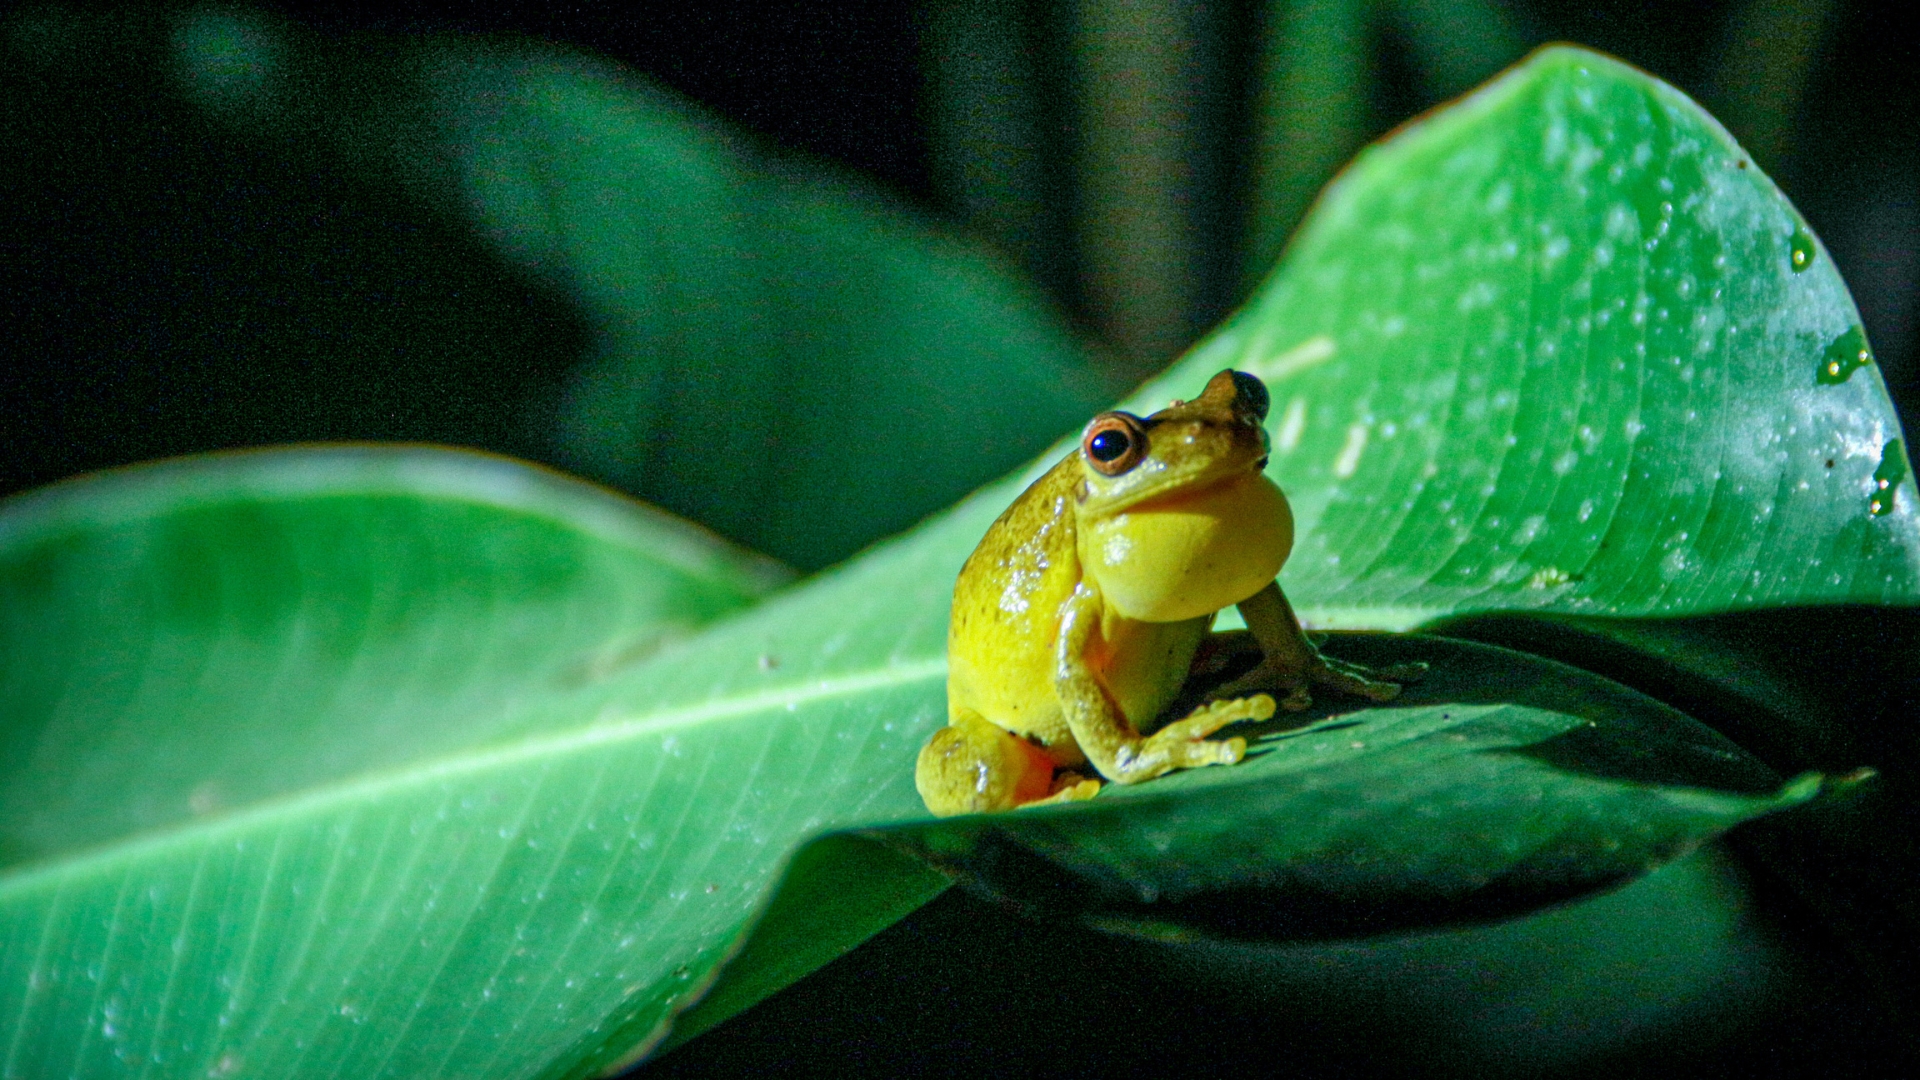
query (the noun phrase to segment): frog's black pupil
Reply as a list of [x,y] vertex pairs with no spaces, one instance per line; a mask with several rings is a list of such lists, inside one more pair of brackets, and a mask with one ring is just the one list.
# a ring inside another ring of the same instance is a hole
[[1109,429],[1096,433],[1089,442],[1088,451],[1095,460],[1102,462],[1110,462],[1124,455],[1130,447],[1130,440],[1124,432],[1116,429]]
[[1258,418],[1264,420],[1270,408],[1270,397],[1267,389],[1259,378],[1245,372],[1235,371],[1233,377],[1239,397]]

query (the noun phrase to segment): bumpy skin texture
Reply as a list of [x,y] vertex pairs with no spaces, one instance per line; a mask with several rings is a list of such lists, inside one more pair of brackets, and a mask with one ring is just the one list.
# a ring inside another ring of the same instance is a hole
[[[1245,740],[1208,738],[1229,723],[1272,716],[1274,699],[1253,689],[1282,689],[1288,708],[1306,708],[1310,682],[1333,685],[1381,701],[1400,689],[1355,666],[1326,660],[1307,640],[1274,579],[1292,545],[1292,517],[1283,494],[1261,474],[1267,460],[1266,389],[1252,376],[1224,370],[1192,402],[1178,402],[1144,419],[1121,413],[1102,414],[1090,423],[1079,448],[1032,485],[992,526],[958,576],[949,635],[949,724],[919,754],[915,783],[931,811],[942,816],[1093,797],[1100,783],[1073,770],[1089,765],[1107,780],[1132,784],[1178,769],[1239,762]],[[1147,736],[1139,731],[1176,697],[1219,608],[1238,603],[1264,654],[1260,666],[1216,695],[1220,699]],[[1412,668],[1385,674],[1412,678]]]

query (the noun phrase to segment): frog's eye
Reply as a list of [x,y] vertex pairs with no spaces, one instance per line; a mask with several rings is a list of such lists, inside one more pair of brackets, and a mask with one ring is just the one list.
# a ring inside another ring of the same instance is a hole
[[1110,412],[1097,417],[1086,428],[1082,441],[1082,453],[1094,469],[1106,476],[1117,476],[1131,469],[1144,457],[1147,447],[1147,435],[1143,424],[1136,416],[1122,412]]

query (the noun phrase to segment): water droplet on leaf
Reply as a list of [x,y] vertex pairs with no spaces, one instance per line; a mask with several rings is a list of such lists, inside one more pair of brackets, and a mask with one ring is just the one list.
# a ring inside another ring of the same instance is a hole
[[1813,237],[1804,225],[1796,225],[1790,239],[1790,266],[1795,273],[1802,272],[1811,266],[1815,257],[1816,249]]
[[1889,513],[1894,509],[1896,488],[1908,475],[1908,465],[1902,440],[1894,438],[1883,447],[1882,459],[1873,476],[1874,483],[1869,496],[1869,508],[1871,515],[1880,516]]
[[1825,348],[1816,371],[1816,382],[1823,385],[1838,385],[1846,382],[1855,371],[1873,362],[1874,358],[1862,328],[1854,326],[1842,334]]

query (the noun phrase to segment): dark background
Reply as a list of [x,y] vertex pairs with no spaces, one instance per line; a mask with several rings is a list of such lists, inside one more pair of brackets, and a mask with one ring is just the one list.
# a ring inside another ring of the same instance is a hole
[[[321,28],[526,34],[611,56],[785,147],[845,163],[1009,248],[1083,325],[1105,334],[1120,363],[1149,372],[1229,311],[1268,262],[1246,269],[1252,250],[1272,244],[1247,217],[1263,55],[1261,29],[1270,7],[1255,0],[1191,0],[1163,5],[1178,12],[1188,102],[1177,111],[1196,289],[1174,332],[1125,338],[1122,299],[1098,294],[1087,282],[1091,240],[1074,220],[1085,208],[1087,94],[1075,95],[1088,6],[1044,0],[920,0],[912,2],[701,0],[673,3],[484,4],[406,0],[393,4],[282,3],[277,8]],[[1593,47],[1634,63],[1687,92],[1725,121],[1814,226],[1852,287],[1889,386],[1905,408],[1920,389],[1913,353],[1916,286],[1920,284],[1920,129],[1916,121],[1916,36],[1902,6],[1883,0],[1645,3],[1628,0],[1497,0],[1460,6],[1476,14],[1450,17],[1429,4],[1365,4],[1357,124],[1332,160],[1480,81],[1536,45],[1563,40]],[[1020,83],[1036,102],[1007,135],[1034,176],[1030,207],[995,206],[962,176],[942,100],[953,93],[952,53],[985,65],[997,59],[976,47],[980,38],[1001,38],[1024,62],[991,68],[994,78]],[[1484,54],[1436,57],[1448,32],[1465,28]],[[1284,234],[1291,221],[1263,227]]]
[[[1040,285],[1066,323],[1098,348],[1099,369],[1062,416],[1156,371],[1234,306],[1266,271],[1314,192],[1361,144],[1483,80],[1539,43],[1568,40],[1612,52],[1687,90],[1724,121],[1805,213],[1852,287],[1889,388],[1907,415],[1920,392],[1914,326],[1920,265],[1920,146],[1916,146],[1914,37],[1893,3],[1819,0],[1671,3],[1433,0],[948,0],[758,3],[747,0],[549,4],[402,0],[388,5],[286,2],[257,9],[336,42],[447,32],[545,40],[614,59],[754,133],[772,150],[848,166],[962,234],[986,241]],[[301,170],[298,144],[275,152],[208,146],[204,120],[131,57],[78,61],[53,90],[14,70],[16,107],[0,111],[0,186],[0,358],[0,496],[94,468],[213,448],[328,439],[420,440],[479,446],[587,471],[579,461],[555,460],[537,408],[588,350],[589,328],[564,294],[514,274],[457,220],[418,212],[334,169]],[[168,5],[139,5],[104,18],[98,40],[164,38]],[[412,350],[399,368],[323,355],[326,337],[343,353]],[[810,567],[903,525],[904,521],[819,554],[775,552]],[[344,78],[324,93],[378,95],[380,88]],[[1289,96],[1273,96],[1290,71],[1305,71]],[[314,294],[315,270],[342,298]]]

